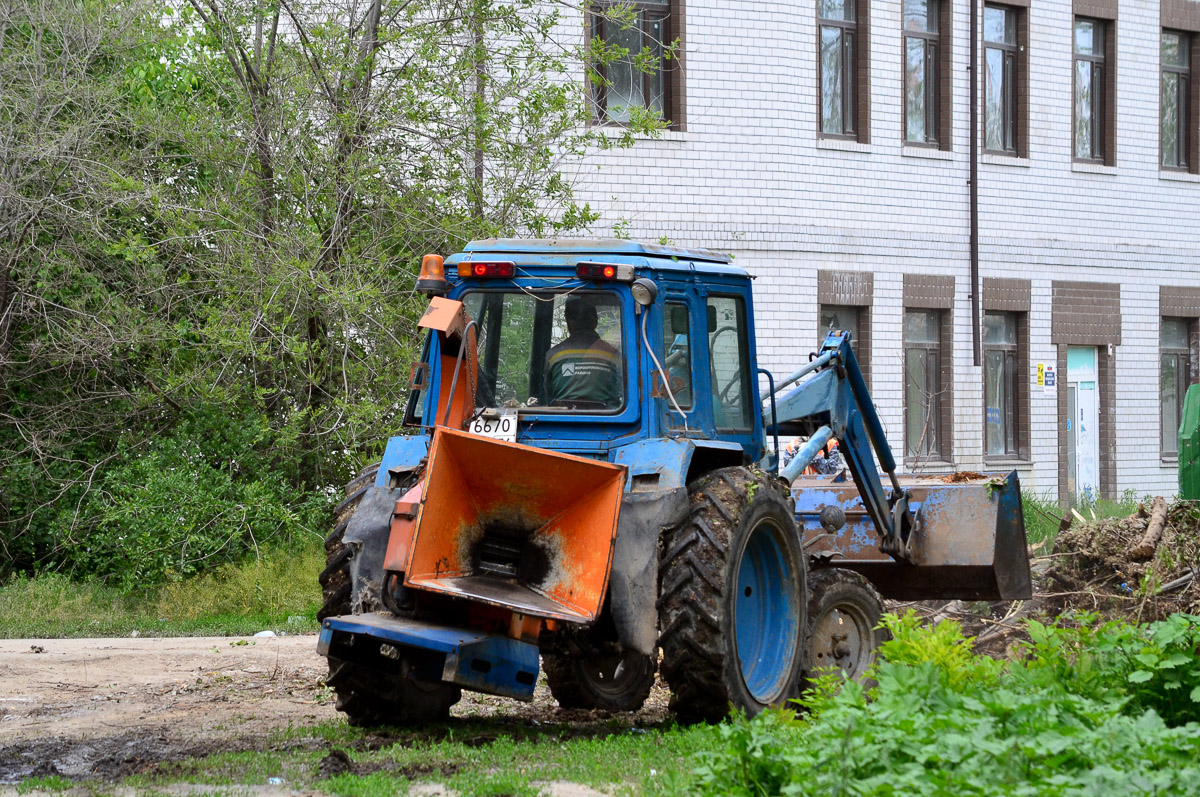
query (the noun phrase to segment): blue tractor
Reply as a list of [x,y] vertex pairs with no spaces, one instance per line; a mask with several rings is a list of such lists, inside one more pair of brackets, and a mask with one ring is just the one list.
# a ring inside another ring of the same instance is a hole
[[[779,380],[757,365],[751,276],[720,253],[615,240],[486,240],[450,258],[426,256],[416,288],[432,298],[421,325],[427,332],[421,360],[412,367],[404,423],[413,433],[390,438],[381,462],[350,484],[328,540],[319,649],[328,659],[338,707],[356,724],[406,724],[441,720],[465,688],[529,701],[541,671],[561,706],[634,711],[661,673],[671,692],[671,708],[681,721],[715,721],[738,709],[750,714],[799,696],[810,673],[826,667],[860,678],[879,644],[880,597],[996,599],[1029,598],[1030,578],[1016,474],[900,479],[847,334],[833,330],[807,364]],[[818,476],[803,472],[834,440],[844,466]],[[777,459],[781,434],[805,441],[783,468]]]

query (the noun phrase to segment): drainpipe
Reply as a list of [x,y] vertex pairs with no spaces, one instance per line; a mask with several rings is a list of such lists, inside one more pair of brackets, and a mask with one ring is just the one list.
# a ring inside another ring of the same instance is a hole
[[978,12],[979,0],[971,0],[970,21],[970,60],[969,64],[970,84],[969,120],[970,138],[969,209],[969,250],[970,264],[973,361],[975,367],[981,366],[981,292],[979,264],[978,166],[979,154],[978,105]]

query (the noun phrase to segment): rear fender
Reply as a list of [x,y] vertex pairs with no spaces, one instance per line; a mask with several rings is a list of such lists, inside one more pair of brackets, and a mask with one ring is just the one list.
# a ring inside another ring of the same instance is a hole
[[375,484],[381,487],[399,486],[404,481],[404,477],[421,469],[428,452],[430,440],[429,435],[403,435],[393,437],[388,440],[381,465],[379,469]]
[[613,462],[627,467],[627,477],[614,552],[610,589],[610,604],[619,641],[623,647],[648,655],[653,654],[657,640],[657,592],[658,542],[661,531],[682,522],[689,506],[686,482],[702,474],[692,474],[699,465],[704,471],[742,462],[743,450],[739,444],[681,438],[656,438],[635,443],[616,450]]

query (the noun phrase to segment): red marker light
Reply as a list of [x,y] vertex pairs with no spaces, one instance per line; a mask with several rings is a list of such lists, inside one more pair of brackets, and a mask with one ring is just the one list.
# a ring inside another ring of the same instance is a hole
[[576,267],[576,274],[579,279],[609,281],[607,280],[632,281],[634,274],[633,265],[593,262],[579,262]]
[[515,264],[511,262],[461,262],[458,266],[458,273],[461,278],[512,278],[515,274]]

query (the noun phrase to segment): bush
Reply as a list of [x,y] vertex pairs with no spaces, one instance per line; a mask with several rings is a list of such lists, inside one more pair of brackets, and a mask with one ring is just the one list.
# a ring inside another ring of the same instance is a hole
[[68,554],[71,569],[78,575],[97,576],[127,591],[191,576],[251,556],[259,556],[264,547],[323,537],[330,501],[324,494],[297,492],[269,466],[262,452],[266,429],[255,418],[241,419],[210,410],[190,414],[170,435],[155,440],[146,452],[122,451],[117,463],[103,475],[86,513],[98,518],[94,530],[79,538]]
[[[717,751],[702,754],[691,790],[730,795],[903,795],[986,794],[1073,795],[1120,793],[1194,794],[1200,791],[1200,724],[1182,721],[1197,718],[1197,704],[1186,691],[1200,667],[1196,632],[1200,618],[1184,617],[1153,625],[1072,629],[1039,626],[1027,660],[1006,663],[975,655],[955,623],[922,628],[914,617],[884,617],[894,639],[884,644],[874,675],[878,685],[868,691],[855,682],[838,683],[833,676],[822,677],[804,701],[809,716],[798,719],[786,711],[767,712],[752,721],[737,719],[715,729]],[[1175,727],[1164,721],[1163,709]]]

